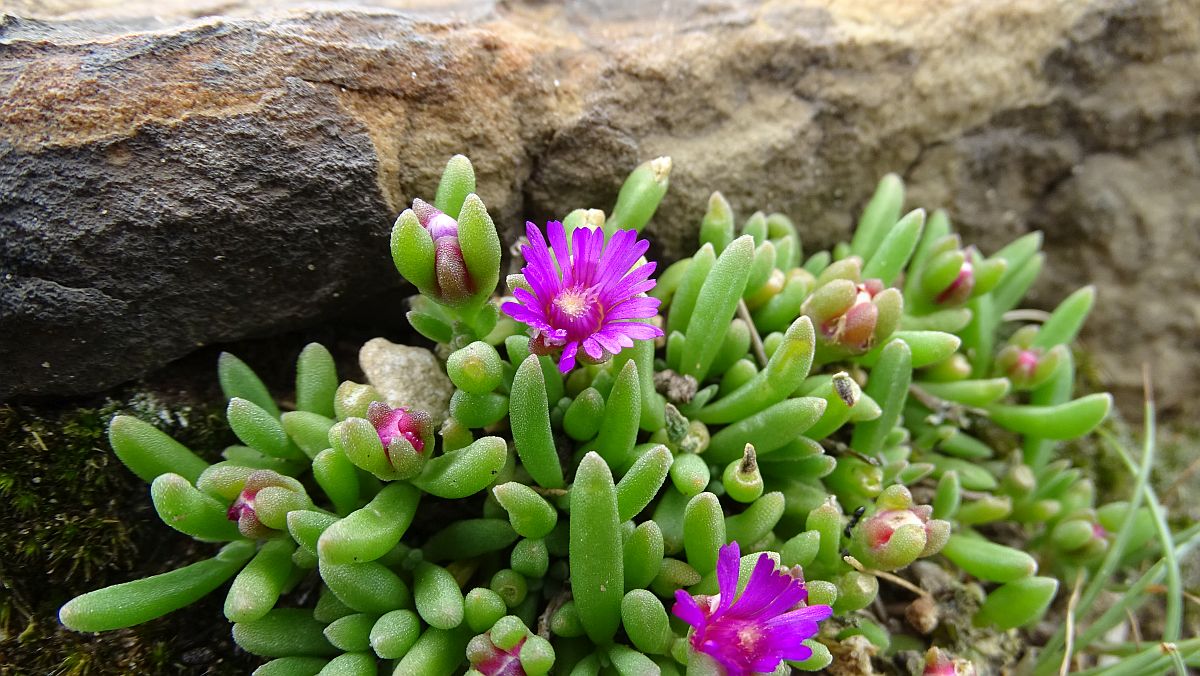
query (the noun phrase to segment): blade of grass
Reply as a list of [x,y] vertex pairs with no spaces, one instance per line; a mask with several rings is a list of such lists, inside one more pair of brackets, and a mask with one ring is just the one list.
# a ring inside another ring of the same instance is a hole
[[[1155,526],[1163,551],[1163,560],[1166,566],[1167,590],[1167,611],[1164,623],[1163,640],[1167,642],[1177,641],[1181,638],[1182,618],[1182,588],[1180,568],[1172,545],[1173,539],[1163,510],[1152,487],[1148,482],[1143,488],[1143,496],[1155,522]],[[1119,455],[1127,465],[1132,466],[1133,462],[1127,451],[1108,433],[1100,435],[1108,447]],[[1153,422],[1147,419],[1148,426]]]
[[[1077,645],[1089,646],[1121,621],[1127,612],[1138,608],[1152,597],[1144,593],[1149,586],[1156,584],[1163,574],[1166,567],[1165,560],[1161,559],[1123,592],[1120,600],[1108,609],[1079,635]],[[1177,544],[1174,549],[1176,558],[1183,558],[1200,543],[1200,529],[1192,529],[1191,537]]]
[[1078,603],[1084,573],[1080,569],[1073,586],[1067,609],[1065,629],[1066,633],[1064,654],[1059,670],[1059,676],[1066,676],[1069,672],[1071,659],[1074,647],[1075,631],[1076,604]]
[[1184,664],[1182,674],[1186,676],[1187,672],[1186,663],[1200,655],[1200,638],[1194,638],[1177,644],[1163,643],[1155,644],[1115,664],[1098,667],[1076,672],[1076,676],[1140,676],[1147,674],[1163,673],[1172,665]]
[[[1116,570],[1132,536],[1136,514],[1141,505],[1156,450],[1153,394],[1147,376],[1145,383],[1145,416],[1143,452],[1128,510],[1109,550],[1082,594],[1078,610],[1081,616],[1087,613]],[[1045,646],[1036,663],[1035,670],[1042,674],[1047,666],[1057,662],[1065,641],[1065,626],[1060,626]]]

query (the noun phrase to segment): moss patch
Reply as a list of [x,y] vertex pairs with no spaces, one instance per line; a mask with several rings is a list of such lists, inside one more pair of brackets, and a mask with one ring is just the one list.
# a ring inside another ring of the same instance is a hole
[[184,405],[164,406],[152,397],[141,395],[84,406],[0,406],[0,552],[0,663],[15,674],[246,673],[257,660],[235,649],[222,613],[220,592],[194,606],[142,626],[101,635],[80,634],[64,630],[57,622],[57,609],[75,595],[115,583],[163,572],[209,556],[216,546],[196,542],[160,523],[148,498],[148,487],[117,460],[107,443],[107,421],[116,413],[135,415],[158,426],[204,456],[215,457],[230,437],[219,411]]

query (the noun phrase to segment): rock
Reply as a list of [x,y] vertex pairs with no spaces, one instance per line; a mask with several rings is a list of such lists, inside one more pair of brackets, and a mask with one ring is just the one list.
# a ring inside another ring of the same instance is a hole
[[[910,185],[910,204],[944,208],[985,252],[1034,227],[1047,230],[1048,268],[1033,302],[1048,309],[1073,287],[1097,280],[1100,303],[1082,339],[1097,350],[1101,378],[1136,400],[1140,356],[1154,354],[1160,365],[1159,400],[1166,408],[1200,400],[1196,279],[1196,141],[1200,126],[1200,11],[1194,3],[1121,0],[907,3],[721,0],[703,3],[465,1],[440,7],[398,0],[321,5],[292,2],[26,0],[0,22],[0,159],[0,396],[90,392],[143,373],[203,345],[318,323],[349,303],[400,285],[385,246],[391,221],[413,197],[431,195],[446,157],[464,151],[476,162],[481,196],[510,238],[528,218],[559,217],[572,207],[610,207],[623,176],[641,160],[665,154],[675,159],[670,191],[648,233],[662,258],[686,256],[710,191],[721,189],[744,219],[754,208],[787,213],[799,224],[810,252],[844,237],[880,175],[898,170]],[[1151,308],[1166,288],[1175,305]]]
[[449,404],[454,388],[436,356],[428,349],[392,343],[384,338],[374,338],[365,343],[359,353],[360,366],[368,381],[387,401],[392,407],[402,407],[428,411],[436,428],[449,416]]

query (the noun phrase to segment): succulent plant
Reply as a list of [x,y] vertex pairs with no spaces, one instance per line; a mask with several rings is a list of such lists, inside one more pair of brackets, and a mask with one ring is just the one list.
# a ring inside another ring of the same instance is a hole
[[[238,646],[267,660],[259,674],[547,674],[742,674],[821,670],[854,635],[884,651],[929,649],[925,673],[970,673],[985,658],[958,644],[952,656],[926,638],[938,625],[935,596],[897,573],[933,556],[988,591],[971,606],[974,622],[1000,632],[1037,622],[1060,591],[1060,579],[1093,578],[1082,600],[1089,604],[1118,565],[1134,566],[1138,547],[1163,556],[1134,585],[1178,576],[1177,557],[1195,538],[1173,538],[1145,481],[1150,454],[1132,468],[1139,482],[1130,502],[1098,505],[1090,481],[1060,455],[1060,442],[1090,434],[1110,412],[1107,393],[1074,397],[1075,370],[1070,347],[1094,300],[1090,286],[1070,296],[1038,324],[1015,311],[1043,265],[1039,233],[1022,237],[988,257],[960,242],[944,212],[902,211],[903,183],[884,177],[849,242],[805,257],[799,230],[785,215],[754,213],[739,229],[727,200],[714,193],[699,229],[700,248],[659,275],[640,234],[667,190],[670,160],[649,161],[631,173],[611,213],[577,210],[543,228],[530,222],[505,296],[499,297],[501,238],[476,192],[472,164],[460,155],[449,162],[432,205],[419,199],[396,220],[390,247],[397,270],[418,289],[407,317],[417,332],[437,344],[454,391],[445,422],[405,402],[392,406],[371,385],[339,380],[331,353],[313,343],[298,358],[294,410],[282,411],[248,365],[228,354],[218,363],[230,426],[241,441],[213,465],[146,423],[122,415],[111,420],[110,441],[119,458],[150,485],[155,508],[168,525],[199,540],[224,543],[213,557],[181,569],[85,594],[61,608],[61,622],[77,631],[107,631],[151,620],[229,584],[224,608]],[[918,596],[910,608],[910,631],[871,612],[882,584]],[[1062,631],[1042,651],[1036,669],[1056,668],[1064,652]],[[1174,644],[1179,663],[1197,656],[1195,640]],[[1172,600],[1167,640],[1179,641],[1178,609]],[[1107,613],[1085,631],[1092,638],[1118,620]],[[1128,659],[1158,666],[1158,656],[1138,652]]]

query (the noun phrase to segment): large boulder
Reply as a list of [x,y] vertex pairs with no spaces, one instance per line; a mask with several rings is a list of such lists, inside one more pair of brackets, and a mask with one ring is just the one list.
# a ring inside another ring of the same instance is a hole
[[1096,280],[1101,298],[1083,339],[1096,352],[1100,375],[1120,391],[1137,393],[1143,358],[1159,364],[1160,401],[1173,405],[1200,395],[1200,279],[1193,267],[1199,253],[1200,7],[1168,0],[1049,2],[748,2],[461,2],[436,10],[427,2],[298,3],[30,0],[10,5],[0,31],[0,396],[88,392],[137,376],[203,345],[318,323],[347,304],[398,286],[385,246],[392,219],[413,197],[430,195],[447,156],[462,151],[475,161],[481,195],[509,236],[528,218],[558,217],[573,206],[610,206],[624,174],[643,159],[672,155],[671,191],[648,231],[664,258],[686,254],[710,191],[721,189],[743,216],[758,208],[789,213],[812,250],[845,237],[877,178],[891,170],[906,177],[913,204],[947,207],[960,227],[987,252],[1030,228],[1045,229],[1051,265],[1033,300],[1047,308],[1073,287]]

